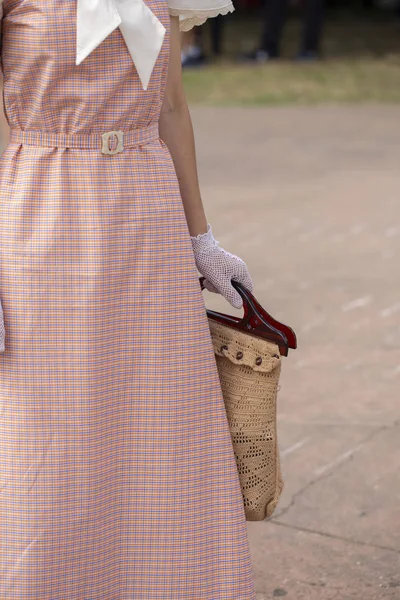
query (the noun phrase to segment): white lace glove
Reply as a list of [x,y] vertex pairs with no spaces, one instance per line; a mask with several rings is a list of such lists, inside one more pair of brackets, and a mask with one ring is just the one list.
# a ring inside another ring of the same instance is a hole
[[191,238],[197,269],[205,279],[204,286],[209,291],[223,295],[228,302],[233,306],[239,309],[244,305],[241,297],[231,284],[231,280],[239,282],[249,291],[253,292],[253,283],[245,262],[235,255],[229,253],[219,246],[218,241],[214,239],[211,227],[208,223],[207,232]]

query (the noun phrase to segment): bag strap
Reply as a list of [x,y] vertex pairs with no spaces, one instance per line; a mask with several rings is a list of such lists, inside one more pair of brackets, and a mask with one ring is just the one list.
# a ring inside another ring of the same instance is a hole
[[[266,339],[275,343],[279,346],[281,355],[288,356],[288,349],[297,349],[297,339],[294,330],[288,326],[275,320],[261,305],[256,299],[253,294],[246,289],[238,282],[232,280],[232,286],[236,289],[243,299],[244,316],[241,318],[231,315],[210,310],[207,310],[207,317],[221,323],[252,335]],[[204,290],[204,277],[199,278],[201,289]]]

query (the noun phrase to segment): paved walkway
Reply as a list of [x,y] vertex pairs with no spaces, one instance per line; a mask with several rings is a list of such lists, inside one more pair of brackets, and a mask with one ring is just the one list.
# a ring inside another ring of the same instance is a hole
[[[279,403],[279,428],[286,488],[274,520],[248,524],[259,600],[285,596],[289,600],[392,600],[400,598],[400,169],[400,107],[324,108],[230,109],[192,108],[204,202],[216,237],[227,248],[246,258],[254,277],[257,296],[274,316],[296,328],[300,347],[285,359]],[[229,311],[229,305],[207,293],[208,306]]]

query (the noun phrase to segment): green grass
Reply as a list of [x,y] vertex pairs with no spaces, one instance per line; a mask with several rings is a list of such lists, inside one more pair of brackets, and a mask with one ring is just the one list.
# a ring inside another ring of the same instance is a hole
[[400,102],[400,60],[392,61],[372,59],[350,60],[329,61],[316,65],[294,65],[286,63],[259,67],[215,66],[194,72],[185,72],[184,80],[188,98],[191,104],[223,105],[272,105],[338,103],[396,103]]
[[184,82],[190,104],[225,105],[273,105],[339,103],[400,103],[400,19],[353,19],[337,17],[328,21],[324,43],[324,60],[316,64],[296,64],[291,59],[296,51],[299,34],[299,22],[295,20],[288,25],[284,42],[284,57],[282,61],[260,66],[243,66],[235,63],[234,55],[239,51],[251,48],[259,33],[259,22],[251,19],[230,19],[227,23],[223,58],[204,68],[184,71]]

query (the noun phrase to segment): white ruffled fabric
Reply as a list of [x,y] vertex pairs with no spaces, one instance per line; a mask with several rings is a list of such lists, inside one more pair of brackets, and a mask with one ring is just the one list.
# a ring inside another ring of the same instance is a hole
[[234,11],[234,6],[230,0],[168,0],[169,12],[171,16],[179,16],[180,20],[180,31],[187,31],[194,27],[202,24],[209,18],[227,14]]

